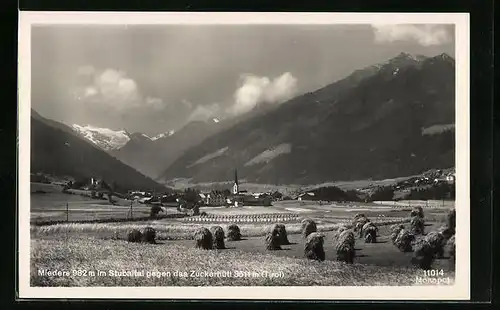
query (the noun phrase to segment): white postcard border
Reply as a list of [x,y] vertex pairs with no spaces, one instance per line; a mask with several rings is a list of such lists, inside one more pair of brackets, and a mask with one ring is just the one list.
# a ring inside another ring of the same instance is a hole
[[[255,13],[145,12],[33,12],[21,11],[19,17],[19,96],[18,112],[19,130],[19,168],[18,172],[19,206],[18,218],[19,232],[19,298],[100,298],[138,299],[142,298],[179,299],[214,299],[331,300],[361,299],[370,300],[470,300],[470,253],[469,148],[469,13]],[[456,246],[456,273],[455,284],[450,286],[377,286],[355,287],[165,287],[84,287],[80,288],[46,287],[30,287],[30,175],[31,40],[31,28],[32,24],[73,25],[118,25],[135,24],[154,25],[177,24],[223,24],[227,25],[272,24],[455,24],[456,102]]]

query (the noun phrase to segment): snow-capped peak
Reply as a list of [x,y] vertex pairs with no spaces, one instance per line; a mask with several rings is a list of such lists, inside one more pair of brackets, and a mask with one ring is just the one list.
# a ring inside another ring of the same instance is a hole
[[72,129],[81,136],[91,142],[95,145],[105,150],[115,150],[120,148],[124,146],[130,139],[129,134],[124,130],[118,130],[118,131],[106,128],[102,128],[89,125],[84,126],[73,124]]
[[162,138],[172,136],[175,132],[175,130],[171,130],[163,133],[161,133],[151,138],[150,139],[154,141]]

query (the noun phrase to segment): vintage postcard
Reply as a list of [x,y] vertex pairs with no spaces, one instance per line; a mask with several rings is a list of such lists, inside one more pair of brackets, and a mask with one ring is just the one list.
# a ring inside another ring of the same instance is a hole
[[345,13],[218,13],[20,12],[19,34],[19,298],[110,298],[326,300],[465,300],[470,299],[469,212],[469,14]]

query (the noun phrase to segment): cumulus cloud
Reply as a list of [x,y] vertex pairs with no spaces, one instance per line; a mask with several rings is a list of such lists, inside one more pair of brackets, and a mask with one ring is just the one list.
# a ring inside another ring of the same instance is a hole
[[167,104],[163,102],[163,100],[159,98],[150,97],[146,97],[145,102],[146,106],[151,108],[156,111],[161,110],[167,106]]
[[193,107],[192,101],[191,103],[190,101],[186,99],[182,99],[181,102],[184,106],[185,107],[189,110],[191,110]]
[[431,25],[427,24],[423,25],[401,24],[377,24],[372,26],[375,37],[375,42],[380,43],[399,41],[415,41],[424,46],[439,45],[450,42],[451,41],[452,33],[446,25]]
[[149,108],[157,111],[162,109],[166,106],[160,98],[149,97],[143,98],[139,90],[137,83],[131,78],[127,77],[126,73],[120,70],[110,69],[99,70],[93,67],[94,66],[82,66],[77,69],[77,84],[74,91],[75,97],[79,102],[96,104],[97,105],[102,105],[107,108],[112,108],[118,110],[123,110],[139,108]]
[[208,105],[198,105],[192,112],[189,116],[188,118],[188,122],[193,121],[206,121],[210,119],[218,117],[221,110],[220,105],[216,103]]
[[240,79],[240,85],[234,95],[234,104],[229,109],[229,113],[237,115],[249,112],[257,105],[262,103],[269,104],[278,104],[290,99],[295,95],[297,86],[297,80],[291,73],[287,72],[272,80],[267,77],[261,77],[253,75],[242,75]]

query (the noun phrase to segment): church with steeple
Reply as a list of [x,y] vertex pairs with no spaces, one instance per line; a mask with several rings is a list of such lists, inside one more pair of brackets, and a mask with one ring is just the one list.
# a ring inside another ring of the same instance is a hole
[[234,181],[230,197],[228,197],[230,201],[230,205],[232,205],[235,207],[247,205],[262,206],[271,206],[271,199],[267,196],[263,196],[259,194],[253,194],[249,193],[248,194],[246,190],[242,190],[241,191],[236,168],[234,174]]
[[239,193],[239,186],[237,174],[237,171],[236,168],[234,172],[235,174],[233,187],[232,194],[234,195],[238,195]]

